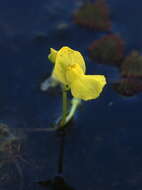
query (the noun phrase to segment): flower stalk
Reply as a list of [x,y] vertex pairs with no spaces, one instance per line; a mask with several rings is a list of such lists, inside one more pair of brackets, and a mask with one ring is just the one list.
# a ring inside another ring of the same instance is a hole
[[65,123],[66,123],[67,109],[67,103],[68,105],[67,100],[67,90],[65,85],[62,85],[62,115],[61,120],[60,127],[64,127]]
[[71,103],[72,104],[69,113],[68,110],[68,106],[67,91],[67,87],[64,85],[62,85],[62,113],[60,127],[65,127],[66,124],[69,123],[69,122],[73,117],[77,109],[81,103],[81,100],[77,98],[72,98]]
[[66,118],[65,124],[66,124],[72,119],[76,112],[78,107],[79,107],[81,103],[81,99],[76,98],[72,98],[72,102],[71,100],[72,105],[70,109],[70,111]]

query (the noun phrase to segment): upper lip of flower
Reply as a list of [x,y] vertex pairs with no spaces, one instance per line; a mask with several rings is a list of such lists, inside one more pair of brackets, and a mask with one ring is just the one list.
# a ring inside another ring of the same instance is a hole
[[83,58],[80,52],[72,50],[71,48],[67,47],[63,47],[58,51],[51,49],[51,54],[50,52],[49,56],[48,56],[52,63],[54,57],[55,63],[55,64],[52,75],[56,78],[62,83],[66,84],[68,83],[66,79],[66,73],[69,69],[73,69],[77,65],[79,66],[83,73],[85,73],[86,68],[85,67],[85,63]]

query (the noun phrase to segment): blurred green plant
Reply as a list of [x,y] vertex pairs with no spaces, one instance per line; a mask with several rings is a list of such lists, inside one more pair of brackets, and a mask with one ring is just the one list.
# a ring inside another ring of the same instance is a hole
[[109,34],[93,42],[88,49],[89,49],[90,57],[99,61],[102,63],[113,64],[119,65],[121,60],[122,60],[124,51],[124,43],[122,39],[118,36],[114,34]]
[[74,17],[75,23],[88,28],[100,31],[110,31],[111,29],[111,23],[109,19],[109,12],[108,7],[105,1],[106,0],[96,0],[96,2],[91,2],[85,3],[79,10],[78,9],[74,15]]
[[128,77],[135,78],[142,78],[142,57],[138,51],[133,51],[132,53],[125,58],[121,65],[121,73],[123,77],[125,77],[130,78]]
[[120,94],[124,96],[133,96],[141,92],[142,92],[142,57],[138,51],[132,51],[131,54],[125,57],[121,64],[120,70],[121,74],[121,80],[116,83],[112,85],[114,90]]

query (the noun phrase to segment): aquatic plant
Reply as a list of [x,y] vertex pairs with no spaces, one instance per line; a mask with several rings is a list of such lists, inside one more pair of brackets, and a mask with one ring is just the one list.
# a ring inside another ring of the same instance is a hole
[[[53,70],[51,76],[47,79],[41,84],[41,90],[45,91],[52,87],[56,87],[54,86],[60,85],[62,90],[62,114],[57,121],[57,125],[53,130],[59,129],[56,132],[60,140],[59,146],[60,146],[59,152],[58,167],[57,174],[54,179],[41,181],[37,183],[47,188],[60,189],[68,189],[73,190],[73,188],[64,181],[63,175],[64,147],[64,143],[66,132],[65,127],[67,127],[68,122],[70,122],[82,100],[86,101],[95,99],[100,96],[100,94],[106,84],[106,78],[102,75],[86,75],[86,67],[85,62],[80,52],[65,46],[57,51],[51,47],[50,52],[48,57],[50,61],[53,65]],[[68,99],[67,95],[70,90],[73,97],[71,101],[71,107],[68,112]]]
[[[21,155],[21,142],[19,138],[14,135],[6,124],[2,123],[0,123],[0,167],[1,171],[0,176],[0,182],[4,183],[8,183],[9,181],[13,181],[13,179],[17,180],[17,183],[20,183],[20,189],[22,189],[23,185],[23,172],[21,167],[19,163],[19,160],[26,162],[25,161]],[[16,178],[18,177],[19,179]]]
[[10,130],[8,126],[6,124],[0,123],[0,152],[8,153],[7,154],[10,159],[10,157],[12,158],[15,154],[19,152],[20,147],[20,143],[19,138],[14,135],[13,134]]
[[132,51],[130,55],[129,55],[122,61],[120,71],[121,71],[121,75],[122,79],[118,82],[112,85],[113,89],[120,94],[124,96],[132,96],[137,94],[138,93],[142,92],[142,57],[138,51]]
[[[102,92],[103,88],[106,84],[106,80],[104,76],[102,75],[87,75],[85,74],[86,70],[86,67],[85,62],[80,52],[74,50],[68,47],[62,47],[58,52],[54,49],[50,48],[50,53],[48,57],[50,61],[51,62],[52,62],[54,67],[50,78],[49,78],[51,83],[51,79],[52,79],[59,82],[61,86],[62,90],[63,104],[63,110],[61,119],[60,126],[61,127],[65,126],[66,122],[67,124],[73,116],[75,112],[81,101],[82,100],[86,101],[89,100],[96,99],[100,94]],[[69,113],[68,112],[67,104],[68,99],[67,96],[67,92],[70,90],[73,97],[72,104],[72,106]]]
[[92,59],[96,59],[101,62],[99,63],[116,64],[116,65],[120,64],[121,59],[122,61],[124,50],[124,43],[122,39],[117,35],[113,34],[109,34],[93,42],[88,49],[89,49],[90,56]]
[[132,51],[134,52],[130,52],[132,53],[126,57],[122,63],[121,68],[121,73],[123,77],[132,78],[142,78],[142,57],[138,51]]
[[105,1],[106,0],[96,0],[96,2],[95,3],[91,2],[89,2],[85,4],[81,7],[80,8],[74,15],[74,17],[75,23],[88,28],[100,31],[110,31],[111,29],[111,23],[109,19],[109,12],[108,7]]

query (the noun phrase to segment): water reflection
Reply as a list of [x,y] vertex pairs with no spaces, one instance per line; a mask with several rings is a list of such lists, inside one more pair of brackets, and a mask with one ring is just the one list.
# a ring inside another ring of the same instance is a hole
[[59,176],[56,176],[54,179],[45,181],[43,182],[39,182],[39,184],[46,188],[53,190],[75,190],[75,189],[66,183],[63,177]]
[[66,183],[63,176],[64,162],[64,147],[65,143],[66,129],[60,129],[55,133],[57,133],[57,137],[58,136],[60,141],[59,142],[59,155],[58,159],[57,174],[53,179],[51,179],[44,181],[39,181],[38,183],[42,186],[49,189],[54,190],[75,190],[74,188]]

